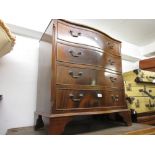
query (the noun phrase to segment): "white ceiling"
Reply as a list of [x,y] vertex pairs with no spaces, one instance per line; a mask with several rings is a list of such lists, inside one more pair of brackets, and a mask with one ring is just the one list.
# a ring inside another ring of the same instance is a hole
[[[144,46],[149,44],[153,42],[155,42],[155,19],[139,19],[141,20],[133,19],[68,19],[70,20],[79,23],[91,26],[100,30],[104,32],[121,41],[125,41],[136,45],[139,46]],[[22,20],[21,17],[18,21],[18,18],[14,18],[10,20],[9,21],[9,17],[6,21],[7,23],[12,24],[30,29],[42,32],[44,32],[44,31],[50,20],[50,18],[41,18],[33,20],[27,19]]]

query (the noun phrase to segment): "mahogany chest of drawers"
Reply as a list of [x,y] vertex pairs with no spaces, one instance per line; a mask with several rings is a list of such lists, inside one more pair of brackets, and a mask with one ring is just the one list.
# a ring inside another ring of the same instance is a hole
[[69,22],[64,20],[52,20],[48,26],[40,41],[39,57],[38,80],[37,105],[36,112],[38,118],[36,122],[36,129],[43,126],[43,122],[42,118],[48,118],[48,128],[49,134],[59,134],[63,133],[65,126],[76,116],[92,115],[116,113],[119,114],[127,125],[131,125],[130,111],[127,109],[127,105],[125,99],[124,87],[122,75],[121,50],[121,43],[102,32],[93,28],[86,26]]

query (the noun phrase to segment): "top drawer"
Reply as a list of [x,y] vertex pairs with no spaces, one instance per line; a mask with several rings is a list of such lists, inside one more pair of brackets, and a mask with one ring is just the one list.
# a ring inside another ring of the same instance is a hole
[[104,35],[98,32],[95,32],[95,31],[82,28],[80,26],[76,26],[71,24],[66,23],[68,24],[58,22],[58,37],[59,39],[75,43],[82,44],[98,48],[104,50],[105,50],[114,54],[119,55],[120,55],[120,44]]

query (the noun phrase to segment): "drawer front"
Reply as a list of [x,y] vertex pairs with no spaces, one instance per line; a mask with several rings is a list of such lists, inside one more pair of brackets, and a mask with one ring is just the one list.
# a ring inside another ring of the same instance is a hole
[[56,96],[56,109],[58,110],[81,109],[87,108],[100,107],[104,107],[105,105],[105,101],[104,103],[105,98],[104,91],[102,90],[69,90],[57,89]]
[[98,32],[96,32],[92,30],[91,31],[86,29],[82,29],[81,27],[70,24],[65,24],[58,22],[58,37],[59,39],[75,43],[87,45],[102,49],[103,50],[107,51],[113,54],[120,55],[120,43],[115,41],[107,36]]
[[58,37],[59,39],[75,43],[87,45],[95,47],[102,49],[104,49],[105,45],[105,42],[103,42],[102,35],[103,34],[95,33],[95,32],[84,29],[81,29],[81,27],[75,26],[71,24],[70,25],[66,24],[68,25],[58,22]]
[[121,72],[122,72],[122,62],[121,57],[116,56],[106,53],[105,53],[103,57],[105,63],[104,64],[104,68],[106,68],[114,71]]
[[[122,89],[120,88],[124,88],[124,84],[122,75],[118,74],[116,74],[109,72],[105,71],[107,72],[100,72],[104,74],[106,85],[108,87],[116,87]],[[99,74],[100,78],[102,75],[100,76]]]
[[120,50],[121,52],[121,44],[116,42],[111,39],[108,38],[106,42],[104,50],[107,52],[108,52],[112,53],[110,54],[121,55]]
[[123,81],[122,76],[118,74],[114,74],[110,72],[100,70],[84,68],[81,68],[69,66],[57,65],[57,84],[61,84],[80,85],[84,85],[99,86],[116,87],[123,87]]
[[57,60],[60,61],[68,62],[72,63],[83,64],[87,64],[104,67],[105,68],[120,72],[122,71],[122,68],[121,57],[115,56],[107,53],[103,53],[93,50],[71,46],[63,44],[58,43],[57,46]]
[[118,89],[113,89],[109,90],[105,90],[105,97],[106,95],[105,102],[106,106],[125,106],[126,104],[124,90]]

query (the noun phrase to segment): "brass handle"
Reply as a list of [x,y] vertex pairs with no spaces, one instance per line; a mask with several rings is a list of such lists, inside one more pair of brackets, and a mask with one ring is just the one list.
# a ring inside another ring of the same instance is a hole
[[79,98],[75,98],[73,94],[69,94],[69,96],[73,102],[80,102],[84,95],[81,93],[80,95],[79,93]]
[[77,52],[77,53],[71,50],[68,52],[74,57],[78,57],[82,55],[82,53],[81,52]]
[[110,49],[113,49],[114,47],[109,41],[107,44]]
[[110,65],[114,65],[116,63],[110,59],[108,61]]
[[81,33],[80,32],[76,33],[73,31],[71,30],[69,31],[72,37],[77,37],[81,36]]
[[117,79],[118,78],[110,77],[111,82],[113,82],[114,83]]
[[78,75],[74,75],[73,71],[69,71],[69,75],[70,75],[74,78],[80,78],[78,77],[82,76],[83,72],[79,72]]

